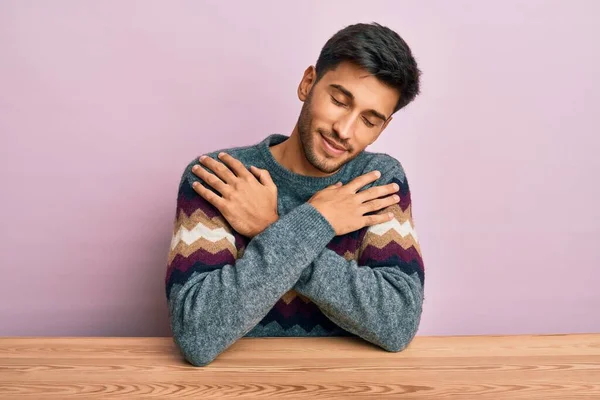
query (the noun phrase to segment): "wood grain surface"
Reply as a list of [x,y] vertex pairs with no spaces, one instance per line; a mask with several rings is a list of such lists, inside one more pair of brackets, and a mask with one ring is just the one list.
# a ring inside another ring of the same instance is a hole
[[242,338],[206,367],[195,367],[183,360],[170,338],[59,338],[51,337],[29,338],[0,338],[0,399],[176,399],[183,398],[216,399],[238,398],[243,399],[263,398],[286,399],[495,399],[600,399],[600,334],[578,334],[572,335],[492,336],[417,337],[406,350],[398,353],[387,352],[358,338]]

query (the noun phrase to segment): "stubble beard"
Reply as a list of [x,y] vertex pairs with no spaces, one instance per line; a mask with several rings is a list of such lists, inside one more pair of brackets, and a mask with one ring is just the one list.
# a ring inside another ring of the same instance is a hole
[[[346,160],[333,164],[327,162],[316,154],[315,147],[316,147],[315,138],[311,131],[312,119],[311,111],[312,95],[312,88],[303,104],[298,121],[298,129],[299,137],[306,159],[313,167],[322,172],[328,174],[337,171],[343,164],[350,160]],[[324,136],[331,137],[320,130],[316,131]]]

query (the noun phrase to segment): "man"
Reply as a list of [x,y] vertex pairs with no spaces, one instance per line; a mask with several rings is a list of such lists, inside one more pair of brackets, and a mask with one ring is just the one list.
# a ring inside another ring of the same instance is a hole
[[292,135],[271,134],[258,144],[217,151],[192,161],[183,172],[178,193],[174,232],[168,259],[166,289],[174,341],[188,362],[198,366],[205,366],[241,337],[284,336],[358,336],[388,351],[401,351],[415,336],[421,317],[423,298],[424,266],[413,222],[409,186],[401,163],[387,154],[367,152],[365,148],[376,140],[392,119],[392,114],[411,102],[419,92],[419,70],[408,46],[394,31],[374,23],[348,26],[337,33],[325,44],[315,65],[307,68],[298,88],[298,97],[304,103]]

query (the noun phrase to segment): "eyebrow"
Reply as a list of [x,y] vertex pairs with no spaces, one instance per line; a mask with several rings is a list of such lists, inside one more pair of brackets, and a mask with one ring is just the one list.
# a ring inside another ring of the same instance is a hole
[[[330,84],[329,86],[341,92],[346,96],[352,100],[354,100],[354,95],[348,90],[341,85],[337,84]],[[383,114],[373,109],[366,111],[374,116],[385,121],[387,120],[387,117]]]

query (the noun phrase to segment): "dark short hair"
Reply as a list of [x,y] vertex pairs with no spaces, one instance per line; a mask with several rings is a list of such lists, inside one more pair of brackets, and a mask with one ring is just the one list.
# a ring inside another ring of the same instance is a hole
[[363,68],[387,85],[398,90],[400,94],[400,98],[394,109],[394,113],[408,104],[419,94],[419,78],[421,73],[407,43],[394,31],[373,21],[371,24],[359,23],[345,27],[333,35],[325,44],[321,51],[315,67],[317,76],[316,83],[324,76],[327,71],[334,69],[343,61],[349,61]]

